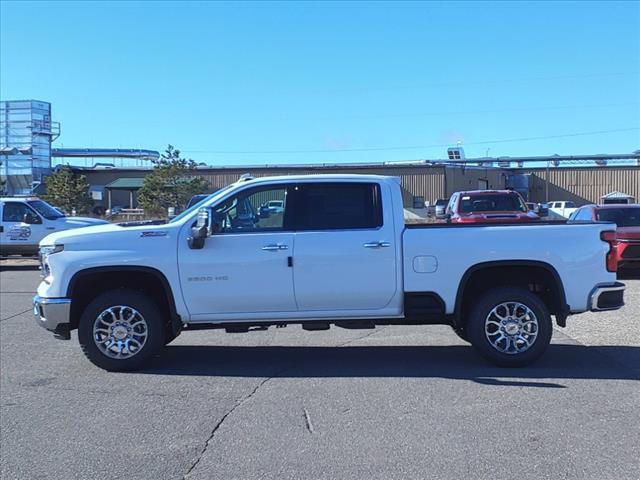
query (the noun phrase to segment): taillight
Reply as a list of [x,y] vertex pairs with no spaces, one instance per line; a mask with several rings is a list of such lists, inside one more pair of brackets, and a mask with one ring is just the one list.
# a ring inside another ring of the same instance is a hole
[[609,244],[609,251],[606,256],[606,265],[607,271],[612,272],[616,272],[617,270],[619,257],[618,252],[618,245],[617,236],[615,231],[605,231],[601,233],[601,239]]

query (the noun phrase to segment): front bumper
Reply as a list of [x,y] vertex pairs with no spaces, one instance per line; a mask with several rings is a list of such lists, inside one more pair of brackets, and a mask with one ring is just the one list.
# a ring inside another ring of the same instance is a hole
[[70,321],[71,299],[67,298],[46,298],[36,295],[33,300],[33,309],[37,324],[46,329],[53,332],[57,338],[70,339]]
[[601,311],[616,310],[624,306],[624,293],[625,285],[619,281],[611,284],[603,284],[595,287],[590,296],[590,311]]

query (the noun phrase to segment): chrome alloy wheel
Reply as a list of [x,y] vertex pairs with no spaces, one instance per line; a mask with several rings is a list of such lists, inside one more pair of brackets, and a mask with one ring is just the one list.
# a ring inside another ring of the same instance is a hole
[[486,337],[493,348],[502,353],[509,354],[519,354],[528,350],[534,343],[537,337],[539,329],[538,320],[534,312],[530,308],[523,304],[518,302],[504,302],[494,307],[485,319],[485,333]]
[[135,308],[120,305],[107,308],[98,315],[93,325],[93,338],[96,345],[103,354],[111,358],[118,359],[130,358],[140,352],[146,343],[148,332],[148,326],[143,316]]

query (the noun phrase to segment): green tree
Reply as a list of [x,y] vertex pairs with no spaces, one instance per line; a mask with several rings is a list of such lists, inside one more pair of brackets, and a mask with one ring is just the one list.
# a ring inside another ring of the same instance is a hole
[[89,193],[90,186],[84,175],[75,174],[68,166],[64,166],[44,179],[47,190],[47,194],[42,196],[44,200],[61,209],[68,213],[75,209],[77,213],[88,213],[93,205],[93,201]]
[[160,214],[166,214],[168,207],[175,207],[176,212],[183,210],[192,196],[206,191],[209,186],[207,181],[200,177],[194,176],[198,164],[191,159],[183,158],[179,150],[169,145],[159,159],[153,161],[154,167],[152,173],[146,176],[142,187],[139,192],[138,201],[147,213]]

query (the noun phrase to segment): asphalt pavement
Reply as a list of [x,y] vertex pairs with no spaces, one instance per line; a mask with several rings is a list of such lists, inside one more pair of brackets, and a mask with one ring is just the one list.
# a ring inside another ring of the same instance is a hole
[[501,369],[489,365],[446,327],[384,327],[373,330],[345,330],[336,328],[323,332],[305,332],[298,326],[239,334],[210,331],[187,332],[163,350],[149,369],[135,373],[107,373],[91,365],[81,353],[75,333],[70,341],[59,341],[34,323],[30,302],[39,278],[38,272],[27,264],[0,267],[0,477],[4,479],[62,478],[67,479],[334,479],[339,478],[386,479],[640,479],[640,337],[639,332],[640,280],[627,280],[627,304],[622,311],[570,317],[568,329],[556,329],[551,348],[535,366],[519,369]]

